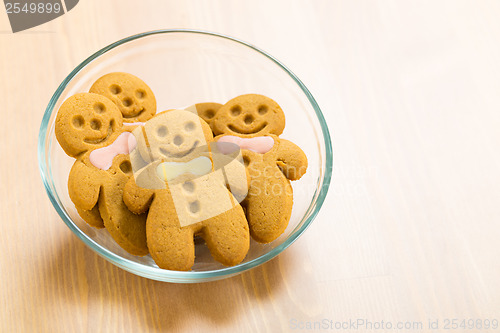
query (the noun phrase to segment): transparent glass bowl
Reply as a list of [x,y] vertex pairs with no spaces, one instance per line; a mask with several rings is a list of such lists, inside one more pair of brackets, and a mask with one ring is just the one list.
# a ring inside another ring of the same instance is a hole
[[[135,35],[116,42],[98,51],[78,66],[65,78],[52,97],[46,109],[40,129],[38,150],[39,166],[45,187],[52,204],[68,227],[89,247],[110,262],[132,273],[155,280],[182,283],[189,283],[215,280],[233,276],[257,266],[275,257],[289,246],[306,230],[317,214],[326,196],[332,174],[332,150],[329,132],[321,111],[310,92],[294,74],[274,57],[250,44],[224,35],[196,30],[158,30]],[[285,112],[287,124],[282,137],[292,141],[302,148],[308,157],[309,165],[307,173],[298,181],[292,182],[294,193],[294,205],[289,226],[281,237],[269,244],[259,244],[253,241],[246,259],[237,266],[225,267],[213,260],[203,242],[196,242],[196,261],[192,271],[184,272],[159,269],[150,256],[140,257],[130,255],[116,244],[105,229],[98,230],[87,225],[79,216],[68,195],[67,182],[69,172],[74,160],[65,154],[55,138],[54,127],[55,116],[62,102],[75,93],[88,91],[93,82],[102,75],[116,71],[129,72],[143,79],[152,89],[156,97],[159,111],[174,108],[180,108],[200,102],[216,102],[223,103],[241,94],[254,93],[263,94],[277,101]]]

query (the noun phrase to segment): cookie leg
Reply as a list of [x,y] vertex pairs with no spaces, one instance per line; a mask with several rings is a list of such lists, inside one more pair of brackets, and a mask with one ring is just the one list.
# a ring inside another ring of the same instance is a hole
[[273,241],[279,237],[285,230],[288,224],[291,215],[293,200],[292,188],[288,180],[283,178],[276,180],[265,179],[251,183],[256,188],[251,188],[247,197],[243,203],[244,204],[252,238],[261,243],[268,243]]
[[195,255],[194,236],[192,228],[186,227],[183,228],[179,227],[178,222],[172,223],[175,217],[170,217],[158,218],[152,214],[148,217],[146,230],[149,250],[151,255],[155,262],[160,268],[172,270],[189,271],[194,264]]
[[249,230],[243,210],[239,204],[233,208],[215,217],[213,217],[203,222],[204,226],[202,230],[202,236],[213,257],[218,261],[227,266],[232,266],[241,262],[245,257],[249,249]]
[[118,186],[111,186],[108,188],[104,188],[99,199],[99,209],[104,222],[104,225],[114,239],[123,249],[132,254],[141,256],[149,253],[146,240],[146,222],[147,214],[135,214],[131,212],[123,202],[123,192]]
[[104,228],[104,224],[100,214],[99,211],[98,205],[97,205],[91,210],[84,210],[77,207],[76,208],[77,211],[80,216],[85,222],[94,227],[99,228]]

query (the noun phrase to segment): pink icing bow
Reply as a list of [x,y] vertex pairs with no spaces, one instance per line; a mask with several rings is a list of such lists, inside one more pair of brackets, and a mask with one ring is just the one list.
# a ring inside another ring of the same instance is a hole
[[[274,141],[272,137],[266,136],[262,136],[250,138],[242,138],[235,136],[228,135],[223,137],[219,138],[217,142],[224,143],[229,143],[237,145],[242,149],[246,149],[254,152],[262,154],[266,153],[271,150],[274,145]],[[224,154],[231,153],[235,149],[231,149],[231,145],[218,145],[219,150]]]
[[137,142],[133,134],[129,132],[123,132],[111,145],[101,148],[97,149],[91,152],[89,158],[90,162],[96,167],[103,170],[107,170],[111,167],[114,157],[120,154],[128,154],[137,146]]

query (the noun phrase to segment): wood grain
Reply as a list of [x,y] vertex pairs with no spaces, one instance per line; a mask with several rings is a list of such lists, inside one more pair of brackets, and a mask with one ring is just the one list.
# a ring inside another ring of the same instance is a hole
[[[293,330],[294,323],[320,320],[423,321],[425,332],[428,319],[453,318],[500,319],[500,202],[500,111],[500,19],[500,3],[496,1],[191,1],[110,1],[82,0],[73,10],[58,19],[24,32],[11,34],[5,12],[0,9],[0,97],[3,120],[0,124],[1,205],[0,260],[0,332],[133,332],[178,331],[276,332]],[[197,285],[178,285],[147,280],[122,271],[96,255],[71,233],[55,212],[46,195],[39,175],[36,148],[41,116],[53,92],[68,73],[87,56],[111,42],[142,31],[172,27],[199,28],[239,37],[270,52],[290,67],[310,88],[323,110],[333,135],[335,155],[335,175],[325,206],[307,232],[279,258],[242,275],[227,280]]]

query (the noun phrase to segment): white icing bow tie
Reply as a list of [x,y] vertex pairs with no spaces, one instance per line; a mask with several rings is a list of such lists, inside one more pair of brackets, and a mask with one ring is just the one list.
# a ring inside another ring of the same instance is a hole
[[188,162],[163,162],[158,165],[156,170],[158,177],[164,181],[168,181],[172,180],[185,173],[190,173],[197,176],[201,176],[210,173],[212,170],[212,162],[208,157],[202,156],[193,159]]

